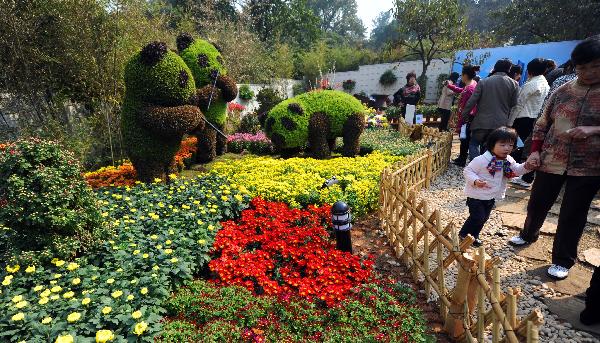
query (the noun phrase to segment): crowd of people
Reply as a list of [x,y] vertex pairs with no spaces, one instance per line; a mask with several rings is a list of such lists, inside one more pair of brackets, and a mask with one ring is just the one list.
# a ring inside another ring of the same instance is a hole
[[[541,58],[532,59],[526,66],[527,79],[521,88],[519,82],[524,70],[507,59],[498,60],[490,76],[477,80],[478,66],[465,65],[462,70],[461,81],[457,84],[458,75],[453,75],[445,82],[438,105],[442,119],[441,129],[447,131],[453,94],[458,94],[456,129],[461,141],[459,156],[452,162],[464,167],[465,185],[469,215],[459,234],[463,238],[468,235],[475,237],[474,246],[482,245],[479,235],[496,201],[504,197],[508,181],[531,189],[526,218],[521,231],[507,242],[515,246],[524,246],[536,242],[547,215],[564,185],[556,233],[552,250],[552,263],[546,272],[550,277],[561,280],[568,277],[569,270],[576,262],[578,245],[583,233],[591,203],[600,189],[600,34],[582,41],[575,47],[568,62],[558,67],[554,61]],[[595,268],[587,294],[585,310],[580,315],[581,322],[588,325],[600,323],[600,311],[592,309],[600,305],[600,268]]]

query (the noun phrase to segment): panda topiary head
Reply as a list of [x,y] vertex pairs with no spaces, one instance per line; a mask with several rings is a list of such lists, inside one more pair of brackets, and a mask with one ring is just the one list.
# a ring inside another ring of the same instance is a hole
[[304,105],[302,101],[295,98],[284,101],[274,107],[268,114],[264,124],[265,133],[269,136],[275,146],[278,150],[292,148],[299,148],[305,146],[308,138],[308,122],[310,117],[303,107]]
[[215,78],[220,75],[226,75],[227,71],[224,65],[224,61],[219,48],[213,44],[205,40],[199,39],[194,39],[189,33],[182,33],[177,38],[177,45],[179,53],[191,70],[196,82],[196,88],[200,88],[206,85],[214,83]]
[[194,79],[190,70],[182,59],[176,53],[169,51],[165,43],[161,42],[152,42],[145,46],[129,60],[125,68],[125,77],[126,95],[138,99],[142,101],[165,106],[177,106],[188,102],[195,95],[195,88]]

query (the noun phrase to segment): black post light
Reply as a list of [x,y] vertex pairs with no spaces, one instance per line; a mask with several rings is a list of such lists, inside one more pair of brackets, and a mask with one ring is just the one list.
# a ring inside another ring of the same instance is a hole
[[333,227],[335,231],[336,241],[336,248],[339,250],[352,253],[352,247],[350,230],[352,229],[350,207],[346,203],[341,201],[337,201],[331,208],[332,217],[332,221]]

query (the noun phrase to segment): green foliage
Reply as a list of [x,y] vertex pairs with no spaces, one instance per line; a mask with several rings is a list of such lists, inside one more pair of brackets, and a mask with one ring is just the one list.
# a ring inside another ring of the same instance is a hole
[[363,39],[366,30],[361,20],[357,15],[358,8],[356,0],[308,0],[307,5],[320,20],[320,27],[323,32],[334,37],[339,37],[346,41],[354,41]]
[[390,86],[396,83],[397,79],[397,77],[392,70],[387,70],[380,76],[379,83],[385,86]]
[[366,151],[380,151],[384,153],[396,156],[408,156],[422,149],[421,145],[411,142],[408,138],[401,135],[398,131],[385,129],[368,129],[361,135],[361,150]]
[[[331,128],[328,137],[331,138],[342,136],[342,128],[346,120],[351,116],[355,114],[365,114],[365,107],[357,99],[350,95],[340,91],[322,90],[308,92],[284,101],[273,108],[268,114],[265,123],[265,132],[275,145],[279,144],[273,139],[274,133],[283,138],[283,145],[277,148],[296,148],[305,146],[308,141],[308,124],[310,116],[314,113],[319,112],[324,113],[329,119]],[[303,113],[295,113],[287,106],[291,104],[298,104]],[[294,128],[286,128],[283,122],[287,120],[294,122]]]
[[[97,193],[101,200],[98,207],[102,214],[95,217],[103,218],[116,229],[114,237],[103,243],[99,252],[75,259],[72,264],[56,258],[52,267],[1,265],[0,280],[5,280],[2,286],[2,305],[0,309],[0,342],[15,342],[24,340],[36,342],[54,342],[59,334],[70,333],[78,343],[92,341],[98,329],[109,329],[117,336],[115,341],[153,342],[153,336],[162,330],[163,303],[178,286],[202,272],[210,258],[209,253],[221,220],[233,219],[246,207],[249,199],[238,187],[230,186],[223,177],[210,176],[196,179],[173,180],[168,186],[161,183],[131,187],[100,189]],[[148,323],[148,329],[138,337],[133,331],[136,323]],[[80,313],[80,318],[72,323],[67,320],[70,313]],[[25,306],[20,308],[12,300],[21,296]],[[23,313],[23,320],[15,321],[11,319],[18,313]],[[43,318],[51,318],[50,324],[42,324]]]
[[[600,2],[593,0],[585,0],[564,2],[559,0],[516,0],[508,3],[506,7],[492,14],[499,18],[496,28],[500,37],[515,44],[523,44],[584,39],[598,33],[600,29],[598,22],[600,15]],[[556,23],[570,23],[567,25],[556,25]],[[532,17],[531,13],[538,14]]]
[[427,75],[426,75],[423,74],[418,77],[417,78],[417,84],[419,84],[421,97],[419,102],[423,102],[426,96],[427,88],[427,83],[428,79]]
[[264,123],[264,117],[273,107],[279,103],[284,100],[284,96],[274,89],[266,87],[261,89],[258,93],[255,100],[259,103],[259,107],[256,111],[260,120]]
[[46,263],[53,257],[69,259],[94,249],[109,233],[101,221],[96,198],[81,175],[82,171],[73,156],[56,143],[37,139],[18,140],[0,152],[0,179],[4,180],[0,185],[0,224],[7,227],[1,232],[0,255],[4,261],[14,261],[18,263]]
[[388,120],[397,119],[398,119],[403,116],[403,108],[398,106],[389,106],[385,111],[386,116]]
[[319,26],[319,20],[308,7],[305,0],[293,0],[289,1],[271,0],[249,0],[244,3],[243,13],[248,15],[252,29],[260,38],[263,41],[271,42],[276,41],[287,44],[296,48],[302,48],[311,45],[318,37],[320,33]]
[[353,91],[356,85],[356,81],[348,79],[350,80],[347,80],[343,81],[342,86],[344,90],[350,93]]
[[[415,342],[426,342],[429,338],[425,333],[425,320],[420,310],[414,306],[416,297],[411,289],[399,283],[393,283],[388,280],[357,287],[355,295],[333,308],[321,308],[305,300],[297,298],[282,300],[269,296],[256,297],[244,288],[235,286],[219,287],[205,281],[197,281],[189,284],[167,303],[170,316],[176,316],[177,320],[168,325],[158,338],[157,342],[171,342],[170,337],[176,337],[183,332],[185,338],[192,337],[198,342],[231,341],[237,342],[249,340],[275,342],[304,342],[309,341],[332,342],[373,342],[383,339],[392,342],[406,341]],[[185,323],[195,323],[195,331],[191,325]],[[305,325],[308,320],[312,325]]]
[[295,83],[292,88],[293,92],[293,96],[296,96],[305,93],[306,91],[304,84],[300,83]]
[[254,93],[248,85],[241,85],[239,88],[239,95],[240,99],[246,100],[250,100],[254,98],[255,94]]
[[431,105],[419,105],[416,110],[416,113],[423,114],[424,117],[432,117],[436,118],[439,117],[439,114],[437,105],[433,104]]
[[249,113],[245,115],[244,115],[241,120],[237,132],[244,133],[249,133],[254,134],[258,133],[261,129],[261,127],[259,119],[257,114],[255,113]]
[[[426,75],[427,69],[433,59],[450,56],[456,50],[471,47],[478,36],[466,31],[466,18],[462,9],[457,0],[433,0],[424,2],[420,0],[396,1],[395,16],[399,23],[399,31],[401,39],[399,43],[407,49],[409,55],[418,56],[423,65],[422,76]],[[420,83],[421,87],[425,85]]]
[[300,57],[299,73],[313,84],[322,74],[330,70],[340,72],[347,71],[358,70],[360,65],[369,64],[376,59],[376,54],[370,50],[346,44],[342,44],[332,45],[323,40],[315,44],[311,50],[303,53]]

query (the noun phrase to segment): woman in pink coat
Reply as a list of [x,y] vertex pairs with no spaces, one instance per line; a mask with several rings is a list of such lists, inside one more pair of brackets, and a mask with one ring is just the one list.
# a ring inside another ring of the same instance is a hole
[[[480,66],[464,65],[462,71],[462,80],[464,84],[464,87],[459,87],[453,84],[448,83],[444,85],[452,91],[460,94],[459,98],[457,116],[458,114],[458,120],[456,129],[459,135],[464,122],[470,122],[470,120],[463,120],[461,114],[467,102],[473,93],[477,84],[477,82],[473,79],[476,77],[476,73],[480,70]],[[460,147],[460,152],[458,158],[452,161],[455,164],[464,167],[466,163],[470,138],[469,128],[467,126],[466,131],[466,137],[460,139],[461,142]],[[471,117],[475,115],[477,109],[474,107],[470,113]]]

